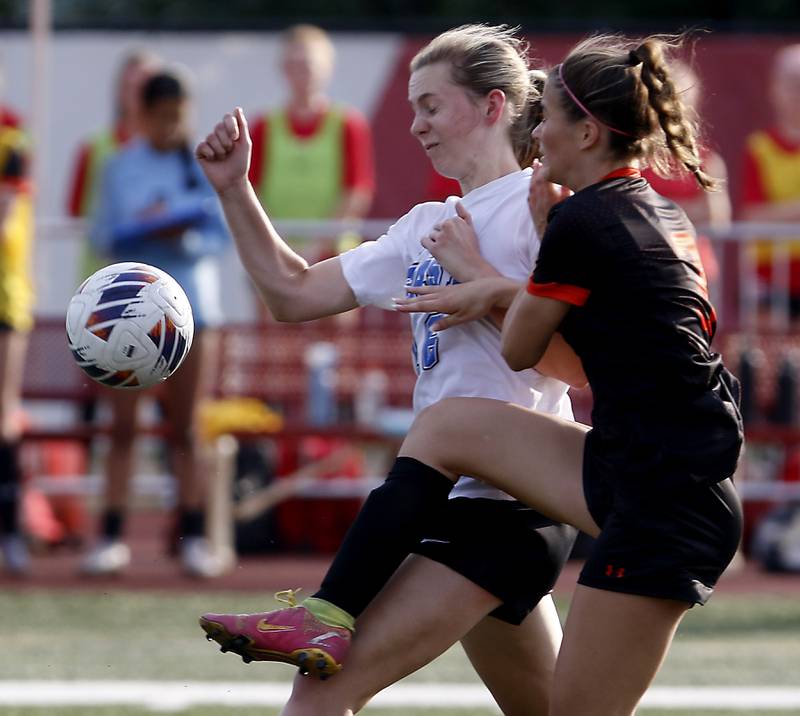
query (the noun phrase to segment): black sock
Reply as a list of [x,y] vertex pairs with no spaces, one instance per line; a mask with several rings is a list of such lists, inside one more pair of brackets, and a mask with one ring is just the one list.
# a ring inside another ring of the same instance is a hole
[[125,520],[125,516],[121,510],[117,509],[107,509],[103,511],[101,527],[103,538],[112,541],[119,539],[122,534]]
[[15,534],[19,532],[20,524],[21,478],[22,474],[19,464],[18,449],[20,445],[16,442],[0,442],[0,531],[5,535]]
[[358,617],[412,550],[423,534],[429,521],[443,505],[454,483],[440,472],[412,458],[399,457],[382,485],[371,492],[349,530],[315,597],[331,602],[354,617]]
[[179,512],[179,535],[181,538],[192,537],[202,537],[205,532],[205,512],[201,510],[181,508]]

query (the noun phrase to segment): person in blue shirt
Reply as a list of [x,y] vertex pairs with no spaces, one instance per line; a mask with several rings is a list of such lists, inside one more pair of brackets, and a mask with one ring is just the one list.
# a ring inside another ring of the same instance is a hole
[[[94,249],[110,262],[137,261],[156,266],[173,276],[185,290],[191,304],[195,321],[195,335],[192,349],[180,369],[163,386],[163,401],[170,430],[170,465],[178,484],[180,551],[185,571],[194,576],[215,576],[222,567],[211,554],[204,539],[203,470],[196,426],[199,403],[208,393],[215,375],[216,328],[221,322],[219,257],[230,241],[218,201],[189,149],[189,124],[190,100],[185,82],[177,73],[162,71],[152,76],[142,87],[142,133],[108,161],[102,177],[98,202],[90,233]],[[128,488],[133,468],[136,419],[141,392],[109,391],[113,417],[100,540],[86,556],[82,571],[91,574],[107,574],[122,571],[130,562],[130,551],[122,539]]]

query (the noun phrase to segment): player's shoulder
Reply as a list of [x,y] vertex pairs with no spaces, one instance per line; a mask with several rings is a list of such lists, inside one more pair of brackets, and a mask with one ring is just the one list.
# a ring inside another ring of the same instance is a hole
[[442,220],[450,215],[455,214],[455,207],[448,208],[449,199],[444,202],[429,201],[414,205],[407,213],[402,216],[395,222],[394,227],[403,229],[409,231],[416,231],[425,228],[429,229],[435,223]]
[[411,220],[423,220],[429,218],[438,218],[446,214],[455,212],[455,203],[459,200],[458,197],[450,197],[444,201],[426,201],[415,205],[404,215]]

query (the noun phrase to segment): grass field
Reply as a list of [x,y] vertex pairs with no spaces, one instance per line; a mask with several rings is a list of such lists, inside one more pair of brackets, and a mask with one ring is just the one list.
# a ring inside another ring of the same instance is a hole
[[[244,665],[235,657],[222,655],[204,641],[195,617],[203,611],[244,611],[267,608],[271,604],[251,593],[240,595],[228,593],[176,594],[114,592],[104,593],[72,592],[11,592],[0,595],[0,610],[4,617],[4,655],[0,662],[0,693],[3,681],[32,680],[76,681],[81,680],[148,680],[163,681],[288,682],[293,674],[288,667],[271,664]],[[657,681],[657,686],[751,686],[796,687],[800,658],[800,600],[786,596],[718,596],[707,607],[690,611]],[[476,684],[476,678],[459,648],[453,648],[432,664],[405,680],[405,684]],[[131,716],[154,712],[121,706],[31,707],[0,706],[1,716]],[[405,714],[439,716],[487,716],[498,713],[493,709],[375,708],[363,712],[394,716]],[[688,715],[709,716],[800,713],[796,711],[692,710],[641,709],[642,716]],[[228,713],[238,716],[273,716],[278,707],[214,707],[184,709],[181,713],[193,716]]]

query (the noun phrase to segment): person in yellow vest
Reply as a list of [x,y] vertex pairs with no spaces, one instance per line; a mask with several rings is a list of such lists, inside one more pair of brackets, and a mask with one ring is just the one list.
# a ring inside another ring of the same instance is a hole
[[[334,47],[326,32],[312,25],[295,25],[283,34],[280,66],[289,92],[284,107],[263,113],[252,127],[253,153],[249,175],[260,201],[274,219],[360,219],[368,212],[374,193],[374,169],[371,131],[365,118],[355,109],[332,102],[325,92],[334,68]],[[297,239],[292,243],[303,253],[319,259],[320,251],[331,253],[335,248]]]
[[28,571],[29,559],[21,522],[21,471],[19,459],[20,432],[19,409],[28,332],[33,324],[32,312],[34,300],[30,266],[30,255],[33,238],[33,216],[30,184],[28,180],[28,144],[24,133],[19,127],[1,123],[0,128],[0,551],[5,571],[11,574],[22,575]]
[[[124,57],[119,67],[115,84],[114,109],[114,121],[113,125],[86,138],[77,150],[67,195],[67,215],[77,218],[90,218],[94,210],[99,182],[105,161],[139,131],[141,89],[145,81],[158,69],[160,62],[156,56],[144,50],[133,50]],[[98,256],[88,240],[82,243],[78,283],[108,262],[104,257]]]
[[[800,223],[800,43],[783,47],[776,55],[770,86],[770,96],[775,122],[771,127],[754,132],[747,139],[744,160],[742,218],[751,221]],[[789,309],[793,318],[800,316],[800,240],[790,243]],[[767,295],[772,294],[772,245],[764,241],[757,249],[757,266],[760,279]]]

